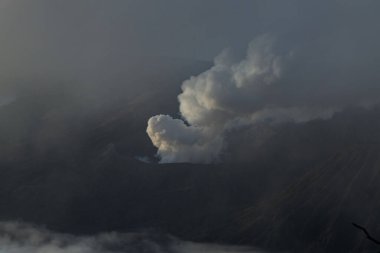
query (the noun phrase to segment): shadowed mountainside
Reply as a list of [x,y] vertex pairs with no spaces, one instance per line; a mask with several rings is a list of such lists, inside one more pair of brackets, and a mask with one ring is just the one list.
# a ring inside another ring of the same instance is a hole
[[[0,147],[0,220],[22,220],[45,225],[53,230],[82,234],[91,234],[110,230],[131,231],[142,229],[153,229],[173,234],[187,240],[247,244],[275,249],[346,252],[371,247],[360,232],[351,227],[351,222],[357,222],[366,226],[375,236],[380,234],[379,198],[380,138],[380,108],[368,110],[352,108],[338,114],[328,121],[318,120],[302,124],[262,125],[242,130],[229,136],[229,145],[223,156],[225,163],[212,165],[144,163],[137,160],[136,156],[146,156],[153,161],[155,150],[145,132],[146,120],[157,113],[175,113],[180,81],[207,68],[208,63],[168,62],[166,67],[151,66],[152,74],[135,76],[132,80],[143,86],[122,96],[121,81],[109,88],[108,95],[103,91],[94,95],[85,88],[79,93],[68,86],[42,86],[37,90],[30,90],[18,95],[14,100],[0,107],[1,132]],[[114,100],[109,99],[114,92],[120,96]],[[152,87],[153,83],[163,84]]]

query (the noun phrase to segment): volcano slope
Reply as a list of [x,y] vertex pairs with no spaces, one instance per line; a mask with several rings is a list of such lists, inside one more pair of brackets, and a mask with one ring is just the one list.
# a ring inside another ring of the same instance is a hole
[[[158,70],[156,74],[138,80],[142,82],[161,82],[174,90],[169,93],[157,86],[147,85],[139,92],[109,103],[78,99],[78,93],[42,87],[39,91],[26,93],[0,108],[1,127],[0,158],[0,220],[21,220],[42,225],[57,231],[81,234],[93,234],[106,231],[132,231],[150,229],[189,240],[253,245],[276,250],[353,252],[372,247],[360,231],[351,226],[351,221],[363,225],[376,237],[380,237],[379,193],[380,109],[376,107],[369,109],[350,108],[327,120],[317,120],[300,124],[262,125],[235,132],[228,137],[228,145],[219,164],[158,164],[154,156],[155,152],[145,132],[147,119],[158,112],[175,113],[177,106],[178,82],[190,74],[199,72],[208,66],[196,64],[181,65],[176,62],[176,74],[170,77],[169,73]],[[102,108],[92,108],[100,103]]]
[[[242,242],[256,242],[265,247],[281,248],[285,249],[296,248],[313,252],[329,251],[334,252],[357,252],[364,248],[372,248],[376,245],[369,241],[361,231],[354,228],[351,223],[356,222],[367,228],[374,235],[380,236],[379,222],[380,218],[378,211],[380,207],[379,196],[380,188],[379,184],[380,176],[380,140],[378,132],[379,126],[379,111],[376,109],[371,111],[363,111],[359,110],[339,114],[330,121],[310,123],[308,127],[297,130],[297,136],[304,140],[288,147],[288,155],[294,152],[290,150],[295,148],[302,154],[311,148],[313,154],[320,153],[317,160],[309,164],[305,164],[296,170],[301,173],[293,178],[288,178],[287,186],[280,191],[272,192],[272,196],[261,200],[256,204],[244,210],[239,216],[239,230],[236,234],[236,238],[240,238]],[[296,160],[286,158],[287,162],[281,165],[285,168]],[[312,141],[311,147],[304,146],[307,140]],[[305,129],[307,134],[303,133]]]

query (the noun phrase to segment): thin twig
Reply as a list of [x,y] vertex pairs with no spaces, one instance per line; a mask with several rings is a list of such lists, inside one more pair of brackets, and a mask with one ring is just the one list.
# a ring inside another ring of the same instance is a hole
[[367,237],[367,239],[368,239],[375,243],[375,244],[380,245],[380,241],[377,240],[371,236],[365,228],[355,223],[352,223],[352,225],[359,229],[363,231]]

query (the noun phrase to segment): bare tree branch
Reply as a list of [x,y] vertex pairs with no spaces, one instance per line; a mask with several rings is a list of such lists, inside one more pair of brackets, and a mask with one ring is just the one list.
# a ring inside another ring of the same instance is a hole
[[377,240],[371,236],[365,228],[355,223],[353,223],[351,224],[360,230],[362,230],[365,234],[368,237],[366,238],[377,244],[378,245],[380,245],[380,241]]

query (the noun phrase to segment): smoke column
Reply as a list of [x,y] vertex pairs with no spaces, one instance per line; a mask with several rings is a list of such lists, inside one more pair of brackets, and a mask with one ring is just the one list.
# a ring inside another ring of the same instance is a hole
[[317,119],[329,119],[337,112],[349,106],[369,106],[374,104],[378,101],[379,93],[378,89],[373,89],[373,80],[378,78],[377,73],[371,70],[358,69],[355,63],[332,61],[319,55],[326,48],[315,48],[301,47],[295,43],[293,48],[285,43],[279,43],[278,39],[270,35],[264,35],[255,39],[250,43],[245,58],[236,61],[232,53],[226,50],[215,58],[213,67],[206,71],[183,82],[182,87],[182,93],[178,97],[181,119],[175,119],[168,115],[159,115],[149,118],[147,132],[153,143],[158,149],[158,155],[163,163],[183,162],[196,163],[208,163],[218,161],[223,150],[227,144],[226,133],[232,133],[242,127],[252,126],[259,122],[278,124],[285,122],[299,123]]

